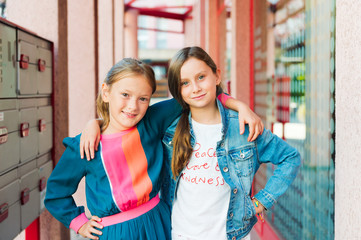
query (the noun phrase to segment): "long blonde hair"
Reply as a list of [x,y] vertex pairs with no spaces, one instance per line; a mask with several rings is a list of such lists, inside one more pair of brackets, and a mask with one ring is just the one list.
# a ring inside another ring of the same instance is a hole
[[[152,93],[154,93],[156,89],[156,82],[154,72],[152,68],[147,64],[135,59],[129,58],[124,58],[113,66],[109,71],[104,81],[110,90],[112,85],[118,81],[127,77],[129,77],[141,75],[145,77],[150,85],[152,89]],[[102,94],[100,90],[96,102],[98,116],[103,119],[103,122],[100,130],[104,131],[108,126],[110,121],[109,108],[109,103],[103,101]]]
[[[170,62],[168,73],[168,83],[169,89],[173,97],[180,103],[183,108],[183,111],[177,126],[173,139],[173,150],[171,167],[172,171],[174,177],[177,177],[188,162],[191,156],[193,150],[190,139],[190,128],[189,121],[188,117],[190,109],[188,104],[183,100],[181,93],[181,77],[180,75],[182,66],[188,59],[192,57],[202,61],[208,65],[211,69],[214,74],[217,74],[217,67],[212,59],[202,48],[198,47],[187,47],[178,51],[175,55]],[[222,93],[222,87],[219,85],[217,85],[217,94]]]

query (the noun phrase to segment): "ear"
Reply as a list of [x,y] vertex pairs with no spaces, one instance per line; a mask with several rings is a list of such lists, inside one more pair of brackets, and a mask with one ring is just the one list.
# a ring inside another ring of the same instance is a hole
[[109,102],[109,98],[110,90],[107,84],[105,82],[104,84],[103,82],[101,91],[102,93],[102,98],[104,102]]
[[216,85],[219,85],[221,82],[221,70],[219,69],[217,69],[216,74],[217,78],[216,81]]

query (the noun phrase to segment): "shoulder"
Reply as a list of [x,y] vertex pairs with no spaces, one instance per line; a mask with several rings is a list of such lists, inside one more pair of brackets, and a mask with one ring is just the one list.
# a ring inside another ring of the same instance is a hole
[[177,126],[180,118],[182,116],[180,116],[176,118],[169,126],[166,130],[165,135],[171,135],[173,136],[175,132]]
[[70,148],[70,149],[79,151],[80,139],[81,134],[78,135],[74,137],[67,137],[63,139],[63,144],[67,149]]
[[238,112],[235,111],[230,109],[225,109],[225,112],[231,120],[235,120],[234,119],[238,120],[238,114],[239,116]]

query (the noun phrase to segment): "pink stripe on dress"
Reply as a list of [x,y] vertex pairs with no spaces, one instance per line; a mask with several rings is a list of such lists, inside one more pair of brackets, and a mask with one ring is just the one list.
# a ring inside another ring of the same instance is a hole
[[126,131],[119,133],[107,135],[102,135],[101,142],[102,156],[103,164],[109,180],[111,187],[113,198],[118,207],[121,211],[125,211],[134,207],[137,206],[137,196],[133,188],[132,182],[132,178],[130,170],[122,148],[123,140],[122,136],[123,136],[131,131],[131,129]]

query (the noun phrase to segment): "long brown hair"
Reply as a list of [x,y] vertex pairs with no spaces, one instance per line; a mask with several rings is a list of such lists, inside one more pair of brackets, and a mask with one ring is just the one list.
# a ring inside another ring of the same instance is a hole
[[[147,64],[135,59],[129,58],[124,58],[113,66],[109,71],[104,81],[110,90],[113,84],[120,80],[128,77],[132,77],[140,75],[145,77],[150,85],[152,89],[152,93],[154,93],[156,89],[156,82],[154,72],[152,68]],[[104,131],[108,126],[110,121],[109,108],[109,103],[103,101],[102,94],[100,90],[96,101],[97,109],[98,116],[103,119],[103,122],[100,130]]]
[[[186,165],[190,159],[193,149],[191,144],[189,119],[188,118],[190,109],[188,104],[183,100],[181,93],[181,77],[180,75],[182,66],[188,59],[192,57],[202,61],[208,65],[211,69],[214,74],[217,74],[217,66],[209,55],[201,48],[196,46],[194,47],[187,47],[182,49],[177,52],[175,56],[171,59],[169,68],[168,73],[168,83],[169,89],[173,97],[180,103],[183,108],[183,111],[177,126],[173,139],[173,150],[171,168],[174,177],[177,177]],[[217,93],[223,92],[220,85],[217,85]]]

